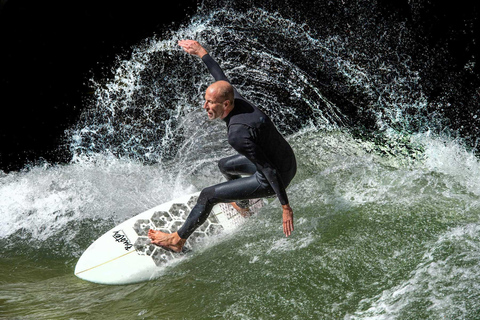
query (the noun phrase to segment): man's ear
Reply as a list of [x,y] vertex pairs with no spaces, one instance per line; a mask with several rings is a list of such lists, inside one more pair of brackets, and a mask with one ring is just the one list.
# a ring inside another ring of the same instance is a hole
[[228,100],[225,100],[223,104],[224,110],[228,109],[231,104],[230,100],[226,99]]

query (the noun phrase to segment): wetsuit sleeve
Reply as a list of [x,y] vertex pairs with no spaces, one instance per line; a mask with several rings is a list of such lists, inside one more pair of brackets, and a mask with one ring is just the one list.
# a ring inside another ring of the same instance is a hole
[[202,57],[202,59],[206,65],[209,71],[216,81],[224,80],[225,81],[230,82],[217,62],[208,54],[207,54]]
[[[230,83],[230,81],[224,73],[223,71],[217,62],[208,54],[207,54],[202,57],[203,61],[206,65],[209,71],[216,81],[220,81],[221,80],[226,81]],[[242,99],[245,100],[238,92],[234,86],[234,98],[238,99]]]
[[258,145],[254,140],[254,136],[250,132],[250,128],[244,125],[238,124],[234,124],[229,127],[229,142],[236,151],[248,158],[251,162],[255,164],[258,170],[262,172],[275,192],[279,200],[282,205],[289,204],[288,199],[284,184],[279,172],[275,167],[268,159]]

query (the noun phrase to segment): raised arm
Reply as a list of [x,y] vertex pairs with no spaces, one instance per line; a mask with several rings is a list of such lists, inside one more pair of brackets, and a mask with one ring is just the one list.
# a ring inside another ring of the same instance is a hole
[[[216,81],[220,81],[221,80],[226,81],[230,83],[230,81],[225,74],[217,62],[210,56],[206,50],[201,44],[194,40],[181,40],[177,43],[188,53],[200,57],[207,67],[209,71]],[[234,86],[234,98],[239,99],[246,100],[236,89]]]
[[224,80],[225,81],[230,82],[219,65],[197,41],[193,40],[181,40],[177,43],[188,53],[200,57],[204,62],[212,75],[216,81]]
[[182,47],[186,52],[192,55],[195,55],[201,58],[208,53],[197,41],[193,40],[180,40],[179,42],[178,40],[178,45]]

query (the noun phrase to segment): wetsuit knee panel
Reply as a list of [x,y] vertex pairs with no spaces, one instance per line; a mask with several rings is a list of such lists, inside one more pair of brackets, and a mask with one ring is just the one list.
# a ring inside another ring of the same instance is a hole
[[201,192],[197,201],[197,203],[205,206],[206,205],[211,203],[215,196],[215,188],[213,187],[208,187],[204,189]]
[[227,174],[227,166],[229,159],[227,158],[223,158],[218,161],[218,167],[221,173],[225,174],[226,172]]

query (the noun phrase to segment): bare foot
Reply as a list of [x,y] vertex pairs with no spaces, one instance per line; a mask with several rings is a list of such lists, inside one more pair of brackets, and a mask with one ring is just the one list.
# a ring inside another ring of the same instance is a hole
[[239,212],[241,216],[245,217],[249,217],[253,214],[252,213],[249,208],[242,208],[238,206],[235,202],[231,202],[230,204],[232,205],[234,209],[235,209]]
[[181,252],[186,240],[181,238],[180,237],[177,232],[173,233],[174,234],[167,233],[157,230],[150,229],[147,236],[151,239],[151,243],[164,248],[169,249],[176,252]]

